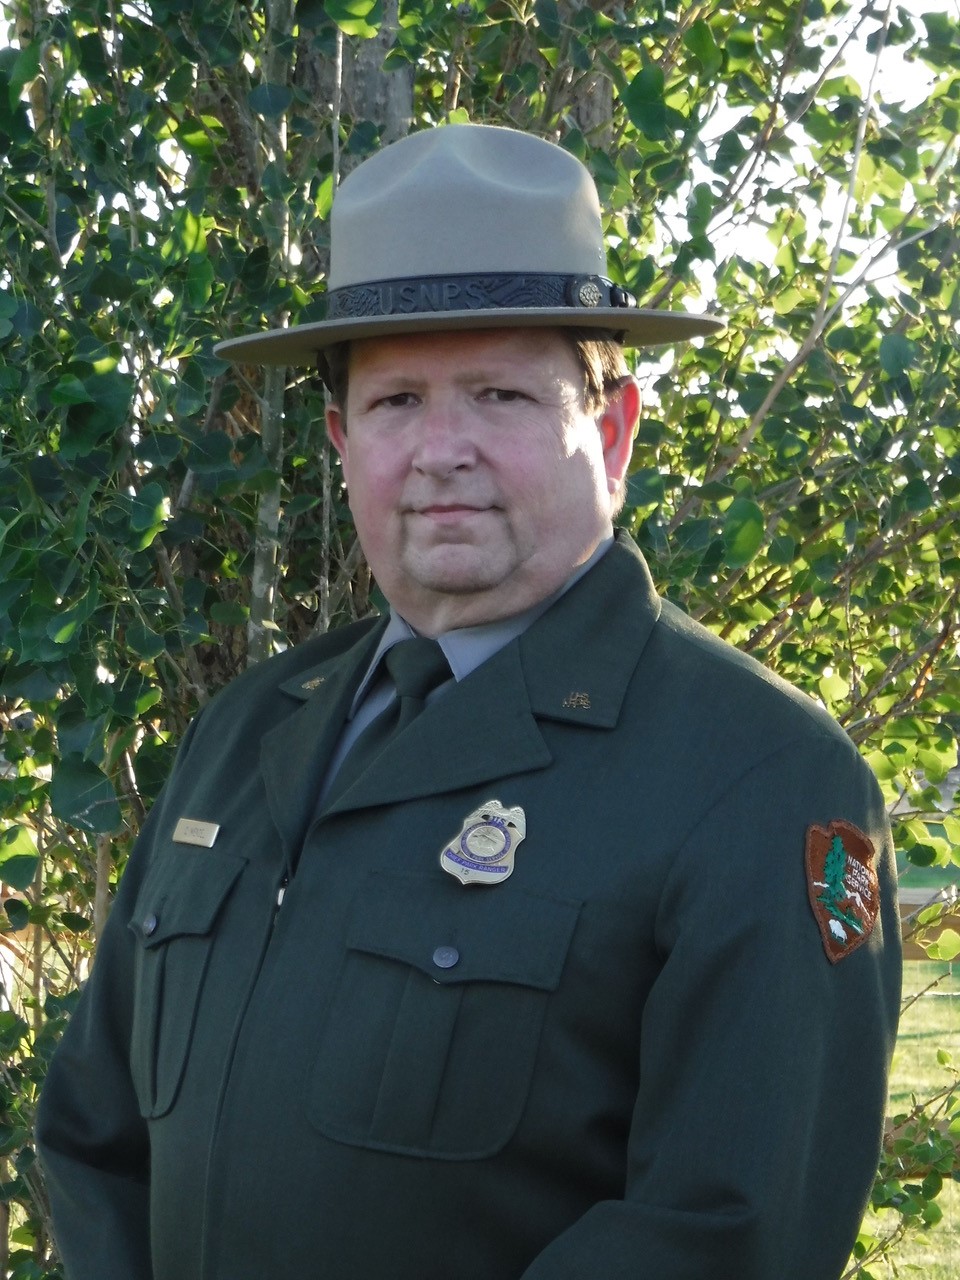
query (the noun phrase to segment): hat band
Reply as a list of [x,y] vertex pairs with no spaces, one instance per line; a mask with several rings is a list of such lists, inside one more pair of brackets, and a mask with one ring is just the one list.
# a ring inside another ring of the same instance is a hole
[[501,273],[497,274],[436,276],[389,279],[333,289],[326,294],[328,320],[381,316],[500,309],[504,310],[575,308],[587,311],[598,308],[631,308],[637,306],[636,299],[623,288],[600,276]]

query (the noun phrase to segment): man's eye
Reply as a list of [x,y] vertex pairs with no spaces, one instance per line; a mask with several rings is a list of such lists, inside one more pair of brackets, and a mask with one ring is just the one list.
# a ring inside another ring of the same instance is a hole
[[406,392],[399,392],[391,395],[379,398],[375,403],[375,407],[403,408],[411,406],[417,402],[417,398],[414,393]]
[[510,388],[504,388],[492,387],[484,390],[481,394],[481,399],[485,399],[500,403],[510,403],[520,401],[528,400],[529,398],[524,392]]

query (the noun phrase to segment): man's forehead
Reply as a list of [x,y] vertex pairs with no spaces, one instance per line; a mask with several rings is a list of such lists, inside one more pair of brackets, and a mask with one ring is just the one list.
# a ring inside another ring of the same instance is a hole
[[350,372],[408,369],[416,365],[425,368],[454,361],[479,368],[486,365],[538,361],[551,364],[568,363],[565,357],[573,358],[573,346],[558,328],[533,328],[511,327],[492,329],[468,329],[377,337],[358,340],[349,344],[348,365]]

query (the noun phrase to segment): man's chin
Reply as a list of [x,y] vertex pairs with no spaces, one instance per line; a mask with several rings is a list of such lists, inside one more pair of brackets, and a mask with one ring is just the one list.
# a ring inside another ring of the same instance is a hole
[[479,595],[496,590],[501,585],[498,579],[464,573],[458,574],[450,573],[418,575],[417,582],[420,588],[436,595],[461,596]]
[[482,593],[498,589],[509,575],[505,567],[493,564],[479,556],[474,549],[462,546],[435,549],[429,554],[416,557],[407,566],[408,575],[423,589],[436,594],[458,596]]

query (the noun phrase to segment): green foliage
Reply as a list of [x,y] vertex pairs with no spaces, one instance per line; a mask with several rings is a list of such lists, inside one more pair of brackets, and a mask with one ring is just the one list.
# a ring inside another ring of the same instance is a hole
[[858,1276],[865,1280],[880,1274],[869,1269],[889,1256],[907,1235],[935,1228],[943,1219],[940,1197],[946,1183],[956,1178],[960,1160],[960,1078],[947,1052],[938,1053],[939,1065],[952,1075],[952,1082],[932,1097],[921,1101],[915,1099],[910,1110],[891,1117],[871,1202],[871,1222],[858,1237],[850,1267],[842,1280]]
[[[56,1275],[29,1138],[31,1107],[70,995],[88,966],[116,878],[192,712],[250,660],[370,609],[372,586],[352,536],[337,469],[322,436],[322,392],[311,377],[231,368],[212,354],[217,338],[320,315],[335,181],[386,137],[453,118],[511,124],[559,140],[593,169],[607,210],[611,274],[647,304],[714,308],[732,320],[720,340],[638,359],[645,404],[623,520],[644,547],[662,589],[694,615],[828,705],[868,755],[891,800],[900,848],[920,866],[960,862],[960,823],[940,790],[957,758],[960,451],[956,285],[960,30],[954,16],[847,0],[599,5],[573,0],[417,0],[255,5],[4,1],[0,75],[0,389],[4,402],[0,481],[0,870],[5,896],[1,943],[11,976],[1,1017],[0,1196],[11,1212],[6,1275]],[[904,1229],[925,1215],[911,1190],[878,1194]],[[942,1177],[960,1168],[955,1146],[927,1164]],[[899,59],[930,82],[911,100]],[[927,1185],[887,1167],[878,1184]]]

